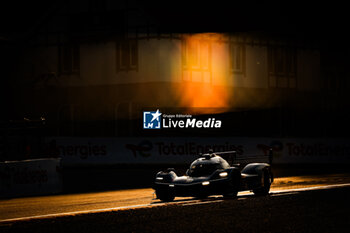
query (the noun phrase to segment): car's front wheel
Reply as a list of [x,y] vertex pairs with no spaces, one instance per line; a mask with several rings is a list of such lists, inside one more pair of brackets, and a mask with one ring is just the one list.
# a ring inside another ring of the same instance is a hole
[[164,202],[169,202],[174,200],[175,196],[171,193],[169,191],[163,190],[156,190],[156,194],[157,198]]

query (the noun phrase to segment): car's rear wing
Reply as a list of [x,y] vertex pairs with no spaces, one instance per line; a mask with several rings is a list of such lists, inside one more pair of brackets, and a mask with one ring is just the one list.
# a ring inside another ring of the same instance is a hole
[[271,165],[273,161],[273,151],[274,150],[270,149],[267,154],[253,155],[237,155],[239,154],[235,151],[219,152],[214,152],[214,154],[218,155],[225,159],[230,165],[235,166],[244,165],[250,163],[268,163]]

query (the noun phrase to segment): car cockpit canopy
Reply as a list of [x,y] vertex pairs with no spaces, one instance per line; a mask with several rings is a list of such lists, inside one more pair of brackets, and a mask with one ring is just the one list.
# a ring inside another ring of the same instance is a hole
[[210,176],[211,175],[217,170],[224,170],[230,167],[230,166],[227,161],[222,158],[219,156],[212,153],[210,154],[206,154],[202,156],[204,157],[199,158],[192,163],[188,171],[188,175],[194,177]]

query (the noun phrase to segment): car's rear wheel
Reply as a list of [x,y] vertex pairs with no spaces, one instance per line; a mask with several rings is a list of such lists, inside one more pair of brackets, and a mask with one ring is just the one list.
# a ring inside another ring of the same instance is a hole
[[164,202],[168,202],[173,201],[175,197],[171,192],[164,190],[156,190],[156,194],[157,198]]
[[267,169],[265,169],[262,174],[262,186],[256,189],[253,189],[253,193],[256,195],[267,195],[269,193],[271,184],[272,182],[272,173]]

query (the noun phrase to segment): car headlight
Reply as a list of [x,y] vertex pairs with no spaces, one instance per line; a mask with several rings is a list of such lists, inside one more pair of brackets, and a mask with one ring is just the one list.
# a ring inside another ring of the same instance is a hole
[[205,181],[201,183],[203,184],[201,185],[205,186],[210,184],[210,182],[209,181]]
[[228,173],[226,172],[222,172],[218,174],[220,175],[219,176],[223,178],[228,176]]
[[163,177],[156,177],[156,180],[161,181],[163,180]]

